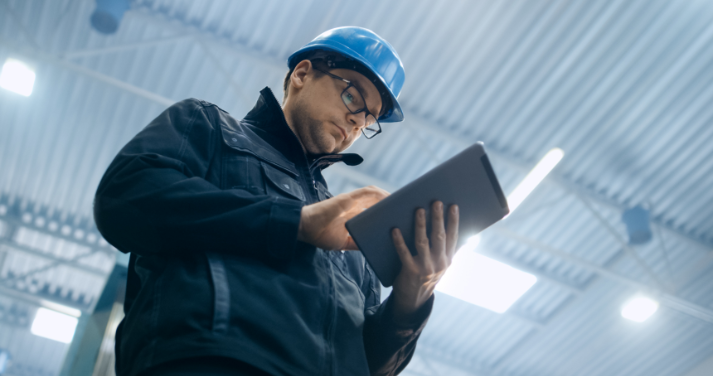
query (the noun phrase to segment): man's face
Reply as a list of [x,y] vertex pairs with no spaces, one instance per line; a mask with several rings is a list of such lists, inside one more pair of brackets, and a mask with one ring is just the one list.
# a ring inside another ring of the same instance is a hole
[[[346,150],[361,135],[361,131],[366,125],[366,112],[352,114],[345,105],[341,97],[342,93],[348,84],[342,80],[336,79],[328,75],[316,73],[313,65],[306,60],[299,63],[293,72],[290,93],[285,104],[285,113],[288,123],[300,140],[304,148],[308,154],[315,154],[336,153]],[[355,87],[361,92],[370,113],[377,117],[381,110],[381,99],[377,89],[365,76],[352,70],[342,69],[335,69],[328,72],[352,82]]]

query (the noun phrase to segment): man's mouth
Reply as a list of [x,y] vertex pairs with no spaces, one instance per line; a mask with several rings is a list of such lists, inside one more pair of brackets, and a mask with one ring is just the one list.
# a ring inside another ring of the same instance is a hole
[[342,141],[346,140],[347,136],[346,131],[334,123],[333,123],[339,130],[343,137],[343,139]]

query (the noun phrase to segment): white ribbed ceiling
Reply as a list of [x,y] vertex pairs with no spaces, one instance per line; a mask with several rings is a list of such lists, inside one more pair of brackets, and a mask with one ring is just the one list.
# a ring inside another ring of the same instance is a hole
[[[385,124],[383,136],[357,142],[352,148],[366,159],[359,167],[332,166],[325,173],[334,194],[372,183],[394,190],[476,141],[484,141],[504,190],[509,193],[549,148],[561,147],[566,156],[552,174],[512,216],[485,232],[478,251],[538,276],[538,283],[505,314],[497,314],[441,294],[406,375],[505,375],[678,376],[713,356],[713,105],[713,3],[707,1],[631,0],[593,1],[544,0],[378,1],[133,1],[116,34],[107,37],[90,29],[94,1],[0,0],[0,62],[10,57],[31,63],[38,73],[33,95],[26,98],[0,89],[0,275],[3,297],[0,314],[0,347],[21,353],[42,351],[48,361],[37,364],[24,355],[15,356],[13,375],[56,375],[65,346],[30,335],[21,317],[33,314],[32,297],[48,298],[89,311],[112,265],[115,252],[99,238],[91,218],[92,197],[102,173],[121,146],[170,103],[189,97],[207,99],[240,118],[251,108],[261,88],[269,85],[279,98],[288,55],[322,31],[336,26],[355,25],[370,28],[388,40],[400,52],[408,76],[401,99],[407,117],[403,124]],[[639,203],[651,208],[654,238],[647,246],[628,247],[621,212]],[[625,300],[644,291],[661,301],[661,308],[651,320],[639,325],[623,319],[618,311]],[[45,268],[29,277],[17,278],[36,268]]]

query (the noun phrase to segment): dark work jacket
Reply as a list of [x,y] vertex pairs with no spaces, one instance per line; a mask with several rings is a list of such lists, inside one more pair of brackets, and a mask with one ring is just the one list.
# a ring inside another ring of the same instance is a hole
[[399,373],[409,361],[432,307],[433,298],[406,321],[395,321],[390,298],[380,303],[380,283],[360,252],[326,251],[296,240],[302,207],[331,197],[321,170],[338,161],[354,166],[363,160],[357,154],[330,154],[309,160],[285,120],[282,109],[270,90],[265,88],[256,105],[241,122],[213,104],[191,98],[177,103],[163,112],[125,146],[114,159],[102,179],[95,198],[94,213],[97,225],[105,239],[122,252],[131,252],[124,318],[116,333],[116,369],[119,376],[136,375],[152,366],[176,359],[203,356],[223,356],[246,362],[275,375],[391,375]]

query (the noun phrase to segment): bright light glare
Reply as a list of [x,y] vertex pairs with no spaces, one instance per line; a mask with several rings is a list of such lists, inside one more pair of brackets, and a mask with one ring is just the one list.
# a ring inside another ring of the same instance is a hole
[[31,328],[31,332],[36,335],[65,343],[70,343],[74,335],[78,320],[77,318],[44,308],[39,308],[36,315]]
[[535,276],[467,249],[468,243],[456,253],[451,265],[437,286],[436,290],[467,302],[489,309],[498,313],[503,313],[527,291],[538,280]]
[[14,59],[7,59],[0,73],[0,87],[24,96],[30,96],[33,89],[35,78],[35,73],[23,63]]
[[636,297],[627,302],[622,309],[621,314],[623,317],[636,322],[643,322],[653,315],[657,310],[659,306],[659,303],[651,299],[644,297]]
[[40,304],[46,308],[75,317],[81,317],[81,311],[75,308],[73,308],[56,303],[42,299],[40,299]]
[[508,197],[507,200],[510,211],[511,214],[552,170],[564,156],[564,152],[558,148],[554,148],[549,151],[537,164],[533,169]]
[[458,250],[458,252],[465,251],[475,251],[476,248],[480,242],[480,234],[469,237],[465,244]]

